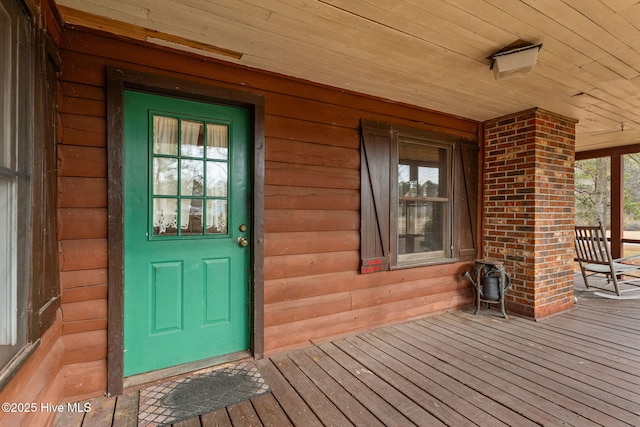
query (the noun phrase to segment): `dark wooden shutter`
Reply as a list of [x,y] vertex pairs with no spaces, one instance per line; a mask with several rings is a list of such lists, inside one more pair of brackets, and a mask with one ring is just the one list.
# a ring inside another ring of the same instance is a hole
[[368,273],[389,270],[390,264],[390,184],[392,139],[390,126],[386,124],[363,120],[361,124],[361,234],[361,273]]
[[473,260],[477,255],[476,241],[477,233],[478,166],[478,145],[476,141],[463,141],[459,143],[454,155],[454,256],[460,260]]
[[56,129],[57,73],[61,64],[55,43],[44,30],[38,30],[36,43],[38,52],[35,63],[36,70],[34,118],[34,134],[32,190],[32,233],[31,254],[32,262],[31,281],[32,285],[31,306],[32,313],[31,326],[31,340],[35,341],[52,325],[56,317],[56,312],[60,305],[60,292],[58,258],[57,225],[57,174]]

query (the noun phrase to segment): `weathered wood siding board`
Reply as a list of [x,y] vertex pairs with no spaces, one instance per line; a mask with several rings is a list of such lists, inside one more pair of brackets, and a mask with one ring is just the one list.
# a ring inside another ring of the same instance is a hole
[[[471,304],[473,300],[470,289],[462,294],[458,289],[447,292],[429,296],[393,302],[387,304],[340,312],[335,314],[292,322],[273,326],[265,327],[265,352],[272,353],[284,349],[297,347],[312,341],[320,341],[336,336],[370,328],[377,325],[382,325],[423,316],[427,313],[434,313]],[[267,321],[267,316],[265,316],[265,324]]]
[[287,209],[310,210],[320,209],[329,210],[359,210],[360,202],[358,189],[330,189],[315,187],[302,187],[294,183],[295,185],[282,186],[276,185],[265,185],[264,189],[265,201],[265,209]]
[[[265,229],[266,233],[275,232],[320,231],[346,231],[357,230],[359,225],[358,211],[336,210],[265,210]],[[265,239],[269,238],[267,233]]]
[[268,149],[266,153],[266,160],[268,161],[334,167],[350,169],[359,169],[359,150],[351,148],[336,147],[278,138],[267,138],[266,145]]
[[107,238],[107,212],[106,208],[60,208],[58,212],[58,232],[59,238],[63,240],[72,239],[103,238]]
[[455,263],[436,266],[383,272],[377,274],[363,275],[359,274],[357,270],[340,273],[317,275],[306,277],[293,277],[273,280],[269,280],[265,286],[265,304],[269,304],[284,301],[302,299],[314,296],[344,291],[344,283],[349,283],[349,289],[353,292],[363,289],[370,289],[408,282],[438,280],[445,278],[459,277],[469,268],[467,263]]
[[96,331],[90,331],[69,335],[63,335],[62,340],[65,350],[63,361],[64,366],[72,364],[105,359],[107,354],[107,330],[98,330]]
[[353,251],[345,252],[315,253],[309,254],[289,255],[274,257],[267,257],[265,260],[265,280],[277,279],[302,276],[312,276],[322,274],[338,272],[346,272],[358,269],[359,261],[358,253]]
[[329,252],[352,251],[357,251],[359,247],[359,235],[357,231],[304,231],[300,232],[293,232],[271,233],[265,239],[265,257],[285,255]]
[[105,69],[113,65],[137,71],[167,75],[210,85],[261,93],[265,100],[265,170],[264,203],[265,348],[269,353],[311,341],[469,304],[472,300],[469,287],[458,277],[469,265],[464,263],[400,270],[365,276],[359,274],[360,180],[360,119],[367,118],[448,133],[466,138],[476,138],[478,126],[476,122],[249,69],[171,51],[104,37],[97,34],[70,29],[63,34],[61,49],[64,67],[61,77],[59,184],[58,195],[61,281],[63,293],[63,341],[70,344],[64,357],[67,399],[102,394],[106,387],[105,341],[107,320],[107,255],[106,214],[108,183],[107,175]]
[[61,130],[62,135],[61,140],[68,145],[82,145],[89,146],[106,147],[106,120],[103,118],[88,117],[71,114],[60,114]]
[[74,401],[83,400],[92,397],[103,395],[106,390],[107,368],[105,359],[100,360],[81,362],[64,366],[63,371],[65,379],[65,400]]
[[58,208],[107,208],[107,191],[108,183],[106,178],[78,177],[58,177]]
[[[58,402],[63,394],[64,386],[64,381],[60,373],[63,365],[64,347],[60,338],[62,327],[62,317],[58,310],[55,322],[43,335],[39,346],[25,363],[10,383],[0,391],[0,401],[17,403],[44,402]],[[46,411],[38,411],[34,414],[24,411],[19,412],[0,412],[0,425],[14,426],[23,425],[47,425],[53,421],[55,415]]]
[[67,271],[91,269],[103,268],[107,267],[107,238],[99,238],[95,239],[84,239],[60,240],[60,267],[62,271]]
[[318,166],[310,166],[301,164],[297,164],[274,162],[266,162],[265,167],[266,174],[265,179],[265,184],[270,185],[293,185],[324,188],[334,188],[355,189],[359,187],[359,174],[357,170],[352,170],[334,167]]

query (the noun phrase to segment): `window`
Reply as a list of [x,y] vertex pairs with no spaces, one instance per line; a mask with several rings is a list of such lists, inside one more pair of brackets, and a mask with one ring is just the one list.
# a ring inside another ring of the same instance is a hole
[[151,169],[153,186],[152,193],[152,236],[205,236],[227,235],[228,211],[228,176],[229,168],[228,149],[229,125],[174,117],[153,115],[153,154]]
[[398,141],[397,180],[398,190],[395,219],[397,218],[396,248],[398,265],[409,265],[434,260],[451,258],[451,214],[450,201],[451,145],[441,145],[419,140],[399,137]]
[[0,317],[0,367],[6,364],[27,341],[27,316],[29,280],[28,266],[30,206],[31,154],[32,135],[30,110],[33,106],[32,89],[33,82],[32,45],[30,24],[14,0],[0,0],[0,65],[0,114],[0,243]]
[[368,273],[400,268],[475,259],[476,252],[475,245],[476,225],[478,141],[470,141],[451,135],[424,131],[382,123],[363,120],[361,144],[361,273]]

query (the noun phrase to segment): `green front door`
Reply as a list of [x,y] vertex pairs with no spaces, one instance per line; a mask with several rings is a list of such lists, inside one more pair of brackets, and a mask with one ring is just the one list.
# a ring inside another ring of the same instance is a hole
[[250,229],[249,112],[243,109],[125,90],[124,124],[124,374],[128,376],[243,350],[249,349],[249,314]]

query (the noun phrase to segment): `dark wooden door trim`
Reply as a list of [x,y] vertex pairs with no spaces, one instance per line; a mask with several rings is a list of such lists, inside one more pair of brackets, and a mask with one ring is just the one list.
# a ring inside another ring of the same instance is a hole
[[256,359],[262,358],[264,350],[264,166],[264,99],[262,95],[228,88],[212,86],[192,81],[111,67],[107,69],[107,118],[108,180],[108,326],[107,391],[110,396],[122,394],[124,381],[123,348],[123,268],[124,264],[123,247],[123,104],[124,90],[138,90],[157,94],[177,96],[188,99],[247,108],[252,112],[252,142],[253,196],[250,210],[253,224],[252,247],[252,324],[251,351]]

